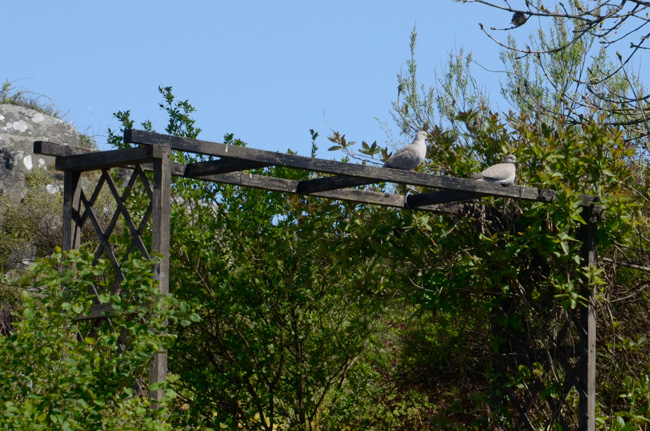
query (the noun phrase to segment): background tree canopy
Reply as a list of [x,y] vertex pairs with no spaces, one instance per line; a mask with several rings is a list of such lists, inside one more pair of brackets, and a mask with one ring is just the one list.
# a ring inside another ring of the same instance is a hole
[[[519,413],[510,404],[514,396],[530,402],[528,417],[533,428],[562,427],[549,408],[557,402],[570,427],[576,427],[577,392],[564,393],[565,366],[559,359],[547,357],[561,335],[574,344],[579,335],[564,325],[586,299],[581,293],[581,279],[595,285],[598,314],[598,425],[607,429],[638,429],[650,422],[650,349],[648,345],[648,193],[646,104],[640,80],[595,45],[616,18],[625,21],[645,8],[642,1],[629,13],[612,9],[613,2],[600,2],[600,13],[588,2],[573,2],[554,11],[538,2],[522,10],[492,4],[514,14],[549,18],[550,28],[536,34],[522,51],[512,39],[501,57],[508,72],[500,90],[512,109],[498,113],[471,73],[472,53],[452,52],[445,69],[427,86],[419,83],[414,29],[406,71],[398,76],[399,95],[390,114],[407,141],[416,129],[427,128],[430,136],[425,172],[466,178],[512,153],[518,158],[518,184],[555,190],[559,199],[550,204],[491,198],[465,204],[455,216],[395,210],[181,179],[173,180],[171,291],[177,308],[161,306],[159,319],[169,318],[170,394],[164,408],[164,426],[190,429],[311,430],[508,429],[515,425]],[[31,415],[35,388],[49,388],[50,380],[35,377],[53,359],[51,354],[32,359],[42,366],[15,372],[1,398],[7,427]],[[598,267],[587,271],[579,255],[578,233],[584,224],[579,194],[600,196],[605,215],[598,225]],[[165,133],[194,138],[201,132],[192,118],[193,105],[176,99],[170,87],[160,88],[163,109],[170,115]],[[86,400],[84,387],[73,385],[72,402],[42,420],[72,420],[94,427],[120,419],[119,411],[89,412],[78,400]],[[23,309],[57,316],[39,336],[54,344],[74,316],[56,314],[47,297],[24,298]],[[351,159],[367,162],[387,156],[391,149],[346,139],[344,133],[332,132],[329,139]],[[121,380],[108,387],[109,373],[93,375],[91,383],[112,388],[111,409],[131,402],[129,411],[150,412]],[[13,332],[0,343],[0,352],[16,352],[32,343],[23,328],[35,314],[16,314]],[[158,347],[144,329],[133,338],[143,340],[121,364],[109,362],[122,376]],[[257,174],[307,180],[311,174],[275,167],[253,170]],[[75,355],[97,355],[96,344],[85,341],[70,345]],[[68,369],[63,386],[93,371],[84,367]],[[138,428],[141,415],[124,414],[117,427]],[[47,278],[67,285],[78,281],[64,270]],[[128,110],[115,114],[125,129],[136,126]],[[124,148],[120,131],[109,131],[109,143]],[[14,292],[17,284],[31,281],[6,279],[3,291]],[[318,155],[318,133],[311,131],[312,156]],[[177,162],[200,161],[203,157],[176,154]],[[226,135],[225,144],[246,145],[233,135]],[[137,263],[137,281],[145,274],[146,263]],[[13,353],[16,368],[22,367],[21,356]],[[107,342],[102,348],[112,354],[115,346]],[[145,120],[140,126],[153,131],[153,124]],[[364,187],[393,191],[381,184]],[[86,276],[101,276],[101,266]],[[12,225],[2,224],[8,238]]]

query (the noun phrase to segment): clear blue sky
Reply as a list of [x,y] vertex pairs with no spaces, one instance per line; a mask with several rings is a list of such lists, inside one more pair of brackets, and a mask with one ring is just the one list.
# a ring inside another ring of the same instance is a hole
[[[439,70],[448,52],[458,47],[474,51],[476,60],[484,66],[499,69],[498,48],[481,33],[478,22],[497,27],[507,27],[510,17],[479,5],[462,5],[449,0],[299,1],[198,1],[138,0],[88,1],[14,0],[3,3],[0,36],[4,43],[1,79],[15,81],[14,85],[48,96],[81,132],[97,135],[97,142],[103,149],[107,127],[118,128],[113,112],[130,109],[137,123],[151,118],[157,131],[164,131],[166,117],[157,106],[161,100],[157,86],[173,86],[176,97],[194,104],[198,126],[204,129],[199,138],[220,142],[225,133],[231,132],[254,148],[283,151],[290,148],[304,155],[309,155],[309,128],[319,131],[319,156],[329,158],[328,126],[347,134],[347,138],[385,144],[386,138],[376,118],[390,123],[389,109],[397,93],[396,77],[409,57],[409,37],[413,26],[417,24],[420,83],[432,83],[435,69]],[[481,73],[492,96],[498,97],[498,75]]]

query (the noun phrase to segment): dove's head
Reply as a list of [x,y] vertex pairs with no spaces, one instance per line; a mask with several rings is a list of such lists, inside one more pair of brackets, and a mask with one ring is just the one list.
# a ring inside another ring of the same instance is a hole
[[508,155],[504,160],[505,163],[517,164],[517,160],[515,156],[513,155]]
[[427,132],[422,130],[421,130],[416,133],[416,140],[426,140],[426,139],[428,136]]

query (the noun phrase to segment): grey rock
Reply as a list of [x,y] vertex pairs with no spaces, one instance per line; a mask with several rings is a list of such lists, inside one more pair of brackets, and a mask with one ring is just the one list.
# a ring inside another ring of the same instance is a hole
[[20,201],[24,197],[25,189],[24,185],[26,175],[35,170],[52,170],[54,158],[33,154],[33,141],[42,140],[79,146],[79,138],[76,129],[70,124],[32,109],[16,105],[2,104],[0,108],[0,196]]

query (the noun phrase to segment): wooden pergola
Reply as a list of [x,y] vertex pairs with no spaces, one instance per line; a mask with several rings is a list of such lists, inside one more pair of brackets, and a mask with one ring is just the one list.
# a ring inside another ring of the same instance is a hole
[[[452,203],[490,196],[551,203],[556,197],[554,191],[513,185],[505,187],[485,182],[379,167],[357,165],[329,160],[280,153],[136,130],[125,130],[124,141],[138,146],[110,151],[91,151],[71,146],[43,141],[34,142],[34,153],[56,157],[55,168],[64,171],[63,250],[80,248],[81,227],[88,222],[94,227],[99,243],[94,256],[107,256],[116,271],[115,286],[120,283],[120,259],[115,253],[109,239],[120,216],[125,220],[133,241],[129,253],[138,250],[147,258],[154,252],[164,256],[154,270],[161,294],[169,292],[171,176],[264,189],[272,191],[413,210],[454,213]],[[580,337],[577,347],[570,353],[560,345],[551,354],[567,356],[560,362],[567,372],[562,397],[575,387],[579,395],[579,422],[581,430],[595,430],[596,362],[596,328],[595,293],[588,280],[583,280],[581,294],[589,303],[579,305],[572,323]],[[578,232],[582,242],[581,257],[585,266],[596,265],[596,229],[601,210],[597,197],[582,195],[583,219],[588,223]],[[331,175],[309,180],[300,181],[255,174],[244,171],[270,166],[279,166]],[[115,198],[117,208],[108,226],[101,226],[93,209],[102,187],[107,187]],[[137,226],[125,204],[138,181],[150,198],[149,205]],[[352,188],[360,185],[383,182],[415,186],[431,190],[425,193],[402,195]],[[166,381],[167,354],[162,350],[154,357],[150,375],[150,383]],[[211,161],[188,164],[172,163],[172,150],[219,158]],[[520,428],[533,429],[526,416],[528,406],[511,393],[510,399],[519,416]],[[93,192],[87,195],[81,188],[81,173],[87,171],[101,171]],[[123,190],[119,190],[109,170],[117,167],[130,169],[132,173]],[[110,310],[98,303],[87,319],[110,317]],[[145,245],[142,234],[150,221],[152,237],[150,246]],[[551,410],[560,409],[563,403],[549,403]],[[160,399],[162,393],[152,391],[151,398]],[[568,429],[565,420],[559,417],[560,426]],[[576,360],[571,365],[567,355],[573,355]],[[145,172],[153,172],[152,182]]]

